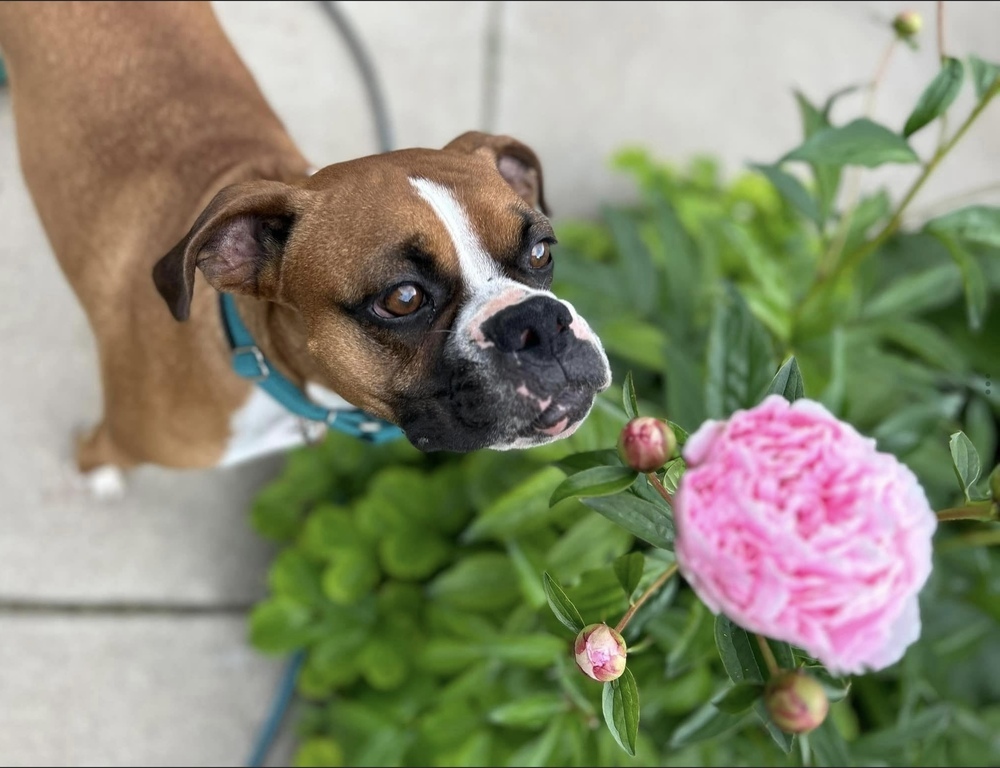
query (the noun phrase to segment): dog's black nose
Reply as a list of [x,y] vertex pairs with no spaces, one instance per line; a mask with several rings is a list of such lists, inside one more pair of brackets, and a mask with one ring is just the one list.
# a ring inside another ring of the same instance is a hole
[[487,340],[493,342],[498,351],[547,359],[558,356],[566,347],[571,335],[568,331],[572,320],[572,315],[566,306],[557,300],[544,296],[535,296],[500,311],[482,325],[482,331]]

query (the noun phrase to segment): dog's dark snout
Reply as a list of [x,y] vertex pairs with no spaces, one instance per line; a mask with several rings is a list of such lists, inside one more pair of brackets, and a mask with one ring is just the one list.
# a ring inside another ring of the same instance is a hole
[[546,358],[555,356],[565,348],[569,336],[567,332],[573,318],[566,306],[557,300],[544,296],[535,296],[499,311],[483,325],[483,332],[486,338],[493,343],[498,350],[504,353],[522,353]]

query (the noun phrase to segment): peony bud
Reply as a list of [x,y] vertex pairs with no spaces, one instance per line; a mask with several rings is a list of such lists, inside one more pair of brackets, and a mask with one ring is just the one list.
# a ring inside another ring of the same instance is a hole
[[673,454],[676,447],[676,438],[671,428],[664,421],[651,417],[639,417],[628,422],[622,430],[618,444],[618,453],[622,461],[630,467],[641,472],[652,472],[661,468]]
[[780,673],[768,682],[765,692],[765,704],[771,719],[777,727],[786,732],[796,734],[806,733],[813,730],[822,724],[828,712],[829,702],[821,684],[811,677],[799,671],[788,671]]
[[910,10],[899,13],[893,21],[892,26],[894,30],[901,39],[908,40],[914,37],[921,31],[923,22],[920,14],[915,11]]
[[589,624],[578,635],[574,645],[576,663],[586,675],[600,682],[608,682],[616,679],[622,675],[626,667],[627,647],[620,633],[604,624]]

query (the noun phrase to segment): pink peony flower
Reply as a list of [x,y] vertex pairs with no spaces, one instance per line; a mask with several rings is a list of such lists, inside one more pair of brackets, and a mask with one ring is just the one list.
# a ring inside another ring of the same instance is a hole
[[792,404],[774,394],[752,409],[736,412],[727,422],[709,421],[690,437],[682,454],[688,466],[676,494],[676,554],[680,570],[700,598],[716,613],[722,612],[744,629],[799,646],[839,675],[881,669],[897,662],[921,631],[917,596],[931,571],[931,541],[937,520],[913,472],[891,455],[876,451],[875,443],[813,401],[799,400]]
[[574,653],[577,665],[586,675],[599,682],[608,682],[621,676],[625,670],[627,658],[627,647],[621,635],[615,630],[602,623],[588,625],[578,635],[574,645]]

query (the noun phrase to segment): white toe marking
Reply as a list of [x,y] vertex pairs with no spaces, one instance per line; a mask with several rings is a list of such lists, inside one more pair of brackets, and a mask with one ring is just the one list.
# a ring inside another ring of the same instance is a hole
[[97,499],[109,501],[121,499],[125,494],[125,479],[120,468],[109,465],[96,468],[83,476],[90,491]]

